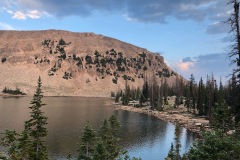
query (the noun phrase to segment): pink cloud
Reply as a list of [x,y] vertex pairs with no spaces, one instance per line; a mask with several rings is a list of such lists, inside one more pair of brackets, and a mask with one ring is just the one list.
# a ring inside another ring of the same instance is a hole
[[177,62],[176,67],[182,71],[189,71],[191,67],[194,67],[194,63],[192,62]]

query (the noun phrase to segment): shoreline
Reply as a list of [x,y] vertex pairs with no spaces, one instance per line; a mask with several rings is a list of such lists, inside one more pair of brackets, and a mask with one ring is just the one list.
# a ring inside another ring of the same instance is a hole
[[155,111],[157,110],[151,111],[153,110],[148,111],[146,107],[140,108],[129,106],[117,105],[119,106],[112,106],[117,110],[123,110],[130,111],[134,112],[141,113],[153,116],[166,122],[169,122],[174,124],[179,123],[181,127],[183,127],[192,132],[199,134],[201,130],[206,130],[204,131],[210,130],[209,124],[209,120],[204,119],[206,118],[197,117],[193,117],[193,115],[191,114],[178,111],[178,109],[174,110],[162,111]]

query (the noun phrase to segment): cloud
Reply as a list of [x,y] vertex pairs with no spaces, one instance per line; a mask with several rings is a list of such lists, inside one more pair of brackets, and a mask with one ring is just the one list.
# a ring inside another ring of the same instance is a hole
[[187,58],[183,58],[182,61],[183,63],[188,62],[193,62],[193,61],[191,57],[185,57]]
[[[19,14],[14,15],[16,18],[20,17],[23,19],[25,14],[25,18],[40,18],[47,15],[45,14],[37,14],[37,16],[28,15],[27,16],[28,12],[37,11],[40,13],[46,13],[50,15],[56,16],[58,18],[62,18],[73,15],[83,17],[87,17],[97,12],[103,12],[107,14],[118,14],[122,15],[127,21],[131,21],[145,23],[158,23],[163,24],[168,22],[169,17],[173,17],[180,20],[190,20],[198,22],[203,21],[209,21],[209,25],[206,32],[210,34],[214,34],[226,32],[226,27],[218,23],[227,19],[231,13],[231,9],[230,6],[226,6],[227,4],[226,0],[158,0],[66,0],[21,0],[5,0],[5,2],[0,2],[5,7]],[[212,22],[217,22],[215,24]]]
[[0,22],[0,29],[3,30],[14,30],[14,28],[10,25],[6,23]]
[[230,26],[227,24],[223,22],[215,22],[207,26],[206,33],[211,34],[217,34],[226,33],[230,30]]
[[27,18],[25,14],[23,12],[19,11],[15,12],[12,12],[13,15],[12,18],[15,19],[23,20]]
[[194,67],[194,63],[192,62],[177,62],[176,66],[177,64],[177,68],[178,68],[182,71],[189,71],[191,67]]
[[13,15],[12,18],[15,19],[22,20],[26,20],[27,18],[34,19],[38,19],[45,15],[49,15],[47,13],[43,11],[43,12],[36,10],[31,10],[26,12],[26,13],[22,11],[17,11],[15,12],[11,10],[7,10],[8,13]]
[[227,37],[222,38],[221,42],[226,43],[232,42],[233,38],[234,37],[229,36]]
[[200,55],[196,57],[188,57],[184,58],[178,62],[175,62],[175,64],[172,64],[171,67],[186,78],[187,79],[189,78],[191,74],[194,74],[195,77],[198,81],[201,77],[206,78],[208,74],[209,75],[213,73],[216,79],[220,79],[220,77],[225,78],[230,74],[232,70],[232,66],[230,66],[230,61],[227,54],[223,53],[221,54],[212,54]]

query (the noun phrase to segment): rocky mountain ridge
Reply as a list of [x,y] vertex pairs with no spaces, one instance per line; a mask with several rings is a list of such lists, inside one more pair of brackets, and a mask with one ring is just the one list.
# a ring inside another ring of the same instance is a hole
[[111,91],[115,92],[124,88],[126,83],[132,87],[141,87],[145,79],[151,80],[153,76],[157,79],[158,83],[162,83],[165,78],[170,85],[175,81],[177,74],[164,63],[164,59],[161,55],[149,52],[148,50],[132,45],[115,39],[92,33],[76,33],[67,31],[53,30],[45,30],[43,31],[0,31],[0,56],[1,60],[0,65],[0,90],[6,88],[18,88],[25,93],[29,95],[33,94],[38,76],[42,77],[44,95],[49,96],[79,96],[106,97],[110,96]]

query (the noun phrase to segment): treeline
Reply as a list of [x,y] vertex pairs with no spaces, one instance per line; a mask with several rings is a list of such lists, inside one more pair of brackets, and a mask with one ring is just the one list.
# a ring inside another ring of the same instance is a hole
[[5,93],[15,95],[25,95],[27,94],[21,91],[19,90],[21,89],[17,88],[15,90],[7,88],[8,87],[5,87],[2,92]]
[[157,83],[154,78],[145,81],[141,89],[139,88],[136,89],[130,88],[126,82],[125,89],[120,91],[115,94],[115,101],[127,105],[134,100],[139,102],[134,106],[139,107],[146,105],[146,101],[150,106],[151,104],[151,109],[162,110],[169,105],[169,100],[168,100],[170,96],[175,96],[174,107],[177,108],[181,105],[185,106],[189,112],[193,113],[197,116],[202,116],[208,118],[212,123],[215,114],[220,110],[228,110],[228,114],[235,115],[236,124],[240,119],[238,112],[239,98],[239,86],[237,82],[237,78],[234,73],[231,78],[227,83],[228,84],[223,85],[221,80],[221,78],[219,82],[215,79],[213,75],[207,77],[206,83],[201,77],[200,82],[196,82],[193,73],[188,81],[184,81],[182,77],[177,77],[174,83],[170,87],[167,83],[165,78],[161,83]]

